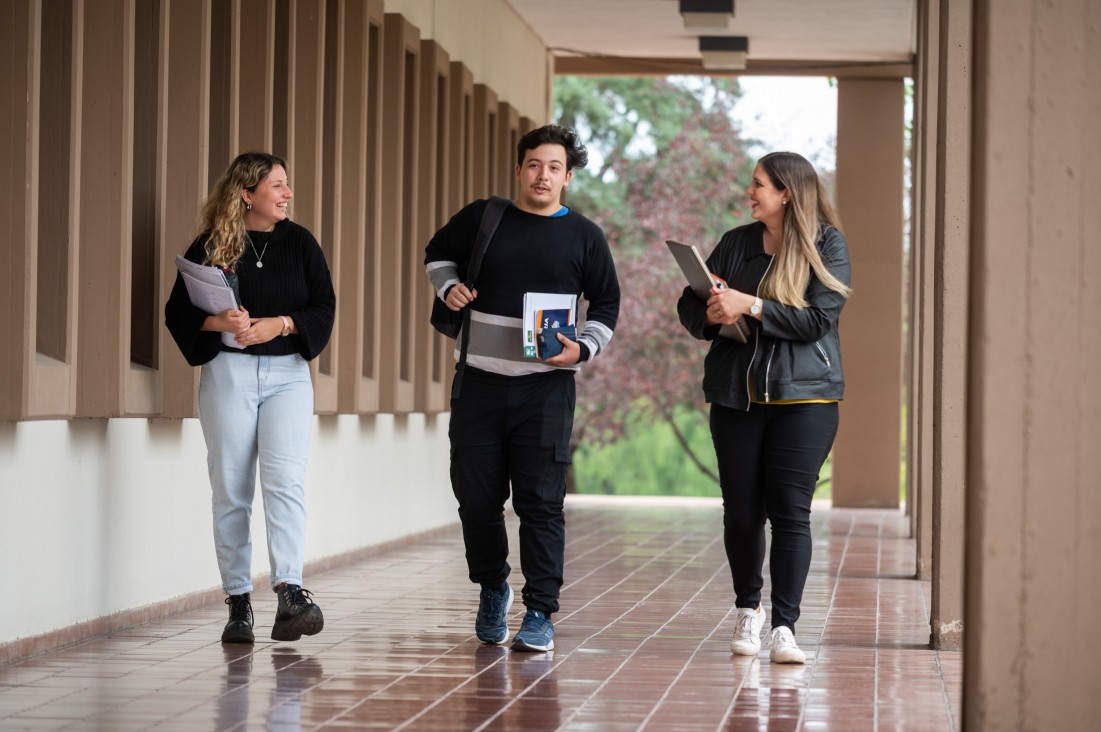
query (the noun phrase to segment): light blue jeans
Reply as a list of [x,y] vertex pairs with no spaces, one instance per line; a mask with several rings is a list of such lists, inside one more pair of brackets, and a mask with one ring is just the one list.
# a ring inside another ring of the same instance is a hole
[[313,417],[313,390],[308,364],[300,355],[264,356],[223,352],[202,366],[198,400],[200,421],[208,449],[208,464],[212,493],[213,527],[217,558],[223,586],[227,594],[251,592],[252,541],[250,525],[258,465],[263,499],[272,588],[282,583],[302,585],[306,520],[304,484]]

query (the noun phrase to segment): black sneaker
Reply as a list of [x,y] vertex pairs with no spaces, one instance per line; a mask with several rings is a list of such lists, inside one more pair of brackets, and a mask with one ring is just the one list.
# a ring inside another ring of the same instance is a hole
[[321,610],[312,600],[310,592],[297,585],[284,584],[277,590],[278,608],[271,636],[274,641],[296,641],[303,635],[315,635],[323,629],[324,619]]
[[224,629],[221,639],[221,643],[254,643],[253,621],[254,621],[249,592],[238,595],[229,595],[224,602],[229,606],[229,619]]

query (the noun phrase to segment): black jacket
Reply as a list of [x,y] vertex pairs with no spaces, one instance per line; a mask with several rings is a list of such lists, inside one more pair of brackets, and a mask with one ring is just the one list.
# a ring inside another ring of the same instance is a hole
[[[842,400],[844,388],[837,320],[846,301],[843,296],[824,286],[812,272],[806,290],[807,308],[796,308],[771,300],[764,300],[762,321],[746,316],[752,332],[746,344],[718,336],[719,325],[706,326],[706,305],[687,287],[677,304],[681,323],[695,338],[712,342],[705,361],[703,388],[707,402],[747,410],[753,400],[763,402],[819,399]],[[707,260],[709,270],[727,281],[730,287],[743,292],[759,294],[760,285],[773,260],[763,249],[764,224],[755,222],[726,232]],[[845,239],[837,229],[827,226],[818,242],[818,250],[827,269],[847,286],[851,283],[850,264]],[[753,395],[749,394],[752,374]]]

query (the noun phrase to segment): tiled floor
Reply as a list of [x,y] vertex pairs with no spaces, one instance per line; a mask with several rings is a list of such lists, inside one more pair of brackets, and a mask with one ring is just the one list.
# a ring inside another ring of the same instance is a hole
[[[266,641],[274,613],[273,597],[264,592],[255,602],[259,641],[253,646],[223,647],[218,641],[226,610],[221,604],[0,668],[0,730],[212,730],[385,729],[434,730],[955,730],[959,724],[962,654],[928,650],[928,584],[913,580],[914,542],[905,539],[905,519],[895,511],[815,510],[815,557],[796,638],[809,657],[806,667],[771,665],[765,648],[759,658],[732,657],[728,647],[733,628],[732,593],[720,532],[719,503],[577,499],[569,502],[566,584],[557,621],[556,650],[548,654],[521,654],[479,644],[472,635],[478,590],[467,582],[459,531],[310,578],[307,584],[325,611],[327,626],[320,635],[290,644]],[[517,601],[509,624],[514,632],[523,610]]]

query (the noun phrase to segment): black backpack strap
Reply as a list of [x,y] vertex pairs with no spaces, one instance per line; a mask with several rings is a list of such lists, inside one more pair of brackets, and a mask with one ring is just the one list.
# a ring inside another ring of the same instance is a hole
[[[485,253],[506,209],[512,202],[508,199],[493,195],[488,201],[482,215],[466,277],[465,284],[468,289],[473,290]],[[469,322],[470,318],[470,304],[464,308],[460,335],[461,339],[459,360],[452,386],[451,400],[457,399],[460,393],[463,374],[467,358]]]

